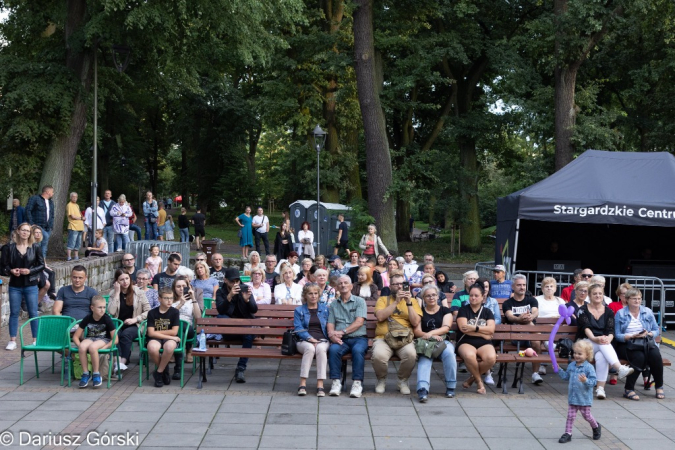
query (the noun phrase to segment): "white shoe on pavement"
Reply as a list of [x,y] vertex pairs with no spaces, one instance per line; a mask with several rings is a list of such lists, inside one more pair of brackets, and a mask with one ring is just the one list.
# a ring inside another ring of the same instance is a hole
[[484,377],[484,383],[488,385],[494,386],[495,384],[493,377],[491,372],[487,372],[485,376]]
[[330,396],[338,396],[341,394],[342,386],[341,382],[339,379],[335,379],[332,383],[331,389],[329,393]]
[[382,378],[384,379],[379,379],[375,388],[375,392],[378,394],[382,394],[385,392],[386,386],[386,378]]
[[353,398],[359,398],[361,397],[363,388],[362,387],[362,382],[358,380],[354,380],[352,386],[350,393],[350,397]]
[[411,391],[410,391],[408,383],[408,379],[400,379],[399,377],[398,382],[398,388],[401,394],[406,395],[410,395]]
[[604,399],[606,398],[606,394],[604,388],[599,386],[596,391],[596,397],[599,399]]
[[532,383],[536,385],[541,385],[543,382],[543,380],[539,373],[536,372],[532,374]]
[[541,364],[539,368],[538,373],[541,375],[546,375],[546,366],[545,364]]
[[9,341],[6,347],[6,350],[11,351],[16,349],[17,347],[16,341]]

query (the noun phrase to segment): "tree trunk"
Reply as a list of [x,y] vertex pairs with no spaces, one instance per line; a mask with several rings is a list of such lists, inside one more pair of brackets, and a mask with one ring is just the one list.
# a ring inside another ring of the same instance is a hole
[[461,250],[464,251],[477,253],[481,251],[480,220],[477,191],[477,184],[478,178],[476,148],[475,138],[463,136],[458,138],[460,150],[460,161],[462,169],[462,173],[460,183],[460,189],[461,197],[466,209],[466,212],[460,225],[461,241]]
[[401,198],[397,198],[396,207],[396,236],[398,242],[409,242],[411,241],[409,225],[410,209],[410,202]]
[[73,100],[74,106],[67,132],[56,138],[53,143],[45,161],[41,178],[41,186],[52,185],[54,189],[55,222],[49,244],[49,254],[53,256],[65,256],[63,233],[65,207],[68,201],[70,182],[78,147],[85,129],[87,112],[86,98],[92,84],[93,49],[81,49],[78,42],[80,36],[74,37],[74,33],[79,35],[86,20],[86,0],[67,0],[67,15],[65,23],[66,66],[80,81],[82,87]]
[[577,72],[577,65],[565,67],[556,67],[555,72],[555,170],[557,171],[561,169],[573,160],[575,150],[572,141],[577,114],[575,102],[575,87]]
[[385,127],[385,120],[379,96],[379,88],[376,83],[377,74],[376,70],[373,31],[373,0],[357,0],[353,16],[354,20],[355,71],[356,75],[358,95],[364,128],[366,151],[366,167],[368,179],[368,198],[369,212],[375,219],[381,238],[390,251],[398,251],[395,231],[394,208],[394,201],[393,196],[387,196],[387,191],[392,183],[392,170],[391,159]]

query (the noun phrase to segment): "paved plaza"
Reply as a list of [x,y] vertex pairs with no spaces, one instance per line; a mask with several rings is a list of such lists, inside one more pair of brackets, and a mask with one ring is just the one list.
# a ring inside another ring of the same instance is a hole
[[[132,364],[121,382],[114,381],[110,389],[84,389],[60,387],[58,370],[52,375],[49,356],[41,354],[41,377],[36,379],[31,353],[25,361],[26,384],[19,386],[19,352],[0,351],[0,443],[8,448],[76,448],[72,444],[78,439],[81,448],[103,446],[119,448],[248,449],[478,449],[521,450],[565,447],[557,442],[564,429],[567,407],[566,385],[550,369],[542,386],[529,384],[530,370],[526,370],[525,394],[510,388],[507,396],[493,386],[484,397],[458,386],[456,399],[445,399],[441,373],[432,374],[431,396],[428,403],[420,405],[414,392],[415,373],[411,380],[412,396],[402,396],[395,389],[395,375],[391,367],[386,394],[374,394],[375,376],[368,361],[363,399],[351,399],[347,395],[317,399],[311,372],[307,397],[296,397],[300,361],[250,360],[246,384],[236,384],[233,379],[236,359],[219,360],[203,389],[197,390],[197,375],[186,374],[187,384],[182,390],[176,381],[161,389],[153,388],[152,379],[138,388],[138,366]],[[653,390],[644,392],[639,381],[641,401],[635,402],[622,398],[622,385],[608,386],[608,400],[594,402],[592,412],[603,427],[602,439],[593,442],[589,425],[579,415],[569,449],[673,449],[675,444],[675,371],[668,366],[665,377],[666,400],[656,401]],[[675,349],[662,346],[663,356],[675,361]],[[441,364],[434,364],[435,371],[442,371]],[[460,382],[467,378],[467,374],[459,374]]]

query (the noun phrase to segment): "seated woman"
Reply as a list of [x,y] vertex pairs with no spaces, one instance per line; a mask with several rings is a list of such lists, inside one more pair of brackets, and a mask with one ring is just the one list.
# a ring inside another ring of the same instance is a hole
[[[194,339],[195,331],[192,324],[195,317],[201,317],[201,311],[195,291],[190,283],[189,278],[185,276],[179,275],[174,280],[172,287],[174,298],[172,306],[179,311],[180,319],[188,322],[191,324],[188,329],[186,347],[186,363],[192,363],[192,343]],[[182,355],[176,353],[175,360],[174,375],[171,377],[175,380],[180,380],[181,376],[180,369]]]
[[304,286],[302,293],[302,305],[296,308],[294,314],[294,328],[300,340],[297,344],[297,351],[303,355],[301,364],[300,379],[300,385],[298,389],[298,395],[303,396],[307,395],[306,384],[312,361],[316,355],[317,367],[317,397],[325,397],[324,382],[326,377],[327,361],[327,354],[330,343],[327,336],[326,326],[329,314],[329,306],[319,302],[320,292],[318,285],[314,283],[309,283]]
[[498,301],[494,298],[490,296],[491,291],[491,287],[490,280],[486,278],[481,277],[476,280],[477,284],[483,285],[485,290],[483,304],[493,312],[495,322],[496,326],[501,324],[501,316],[502,312]]
[[130,358],[133,341],[138,335],[138,324],[146,320],[148,312],[151,308],[144,291],[131,283],[130,276],[122,269],[117,269],[114,276],[113,290],[110,291],[107,312],[113,317],[122,320],[124,323],[118,334],[120,354],[120,362],[119,369],[123,371],[127,369],[126,364]]
[[281,269],[280,278],[281,278],[280,283],[275,286],[274,293],[275,304],[281,304],[300,305],[301,303],[302,288],[298,284],[293,281],[295,275],[292,268],[288,265]]
[[566,302],[566,306],[571,306],[574,308],[574,312],[571,318],[571,325],[577,325],[577,320],[579,309],[586,304],[586,300],[588,297],[590,284],[585,281],[581,281],[576,284],[574,288],[575,298],[567,303]]
[[[626,378],[624,397],[633,400],[639,400],[639,396],[635,392],[635,384],[640,372],[649,367],[650,371],[653,376],[657,399],[664,399],[663,378],[663,360],[659,348],[655,345],[648,345],[644,348],[628,349],[627,343],[639,339],[659,336],[660,328],[651,309],[641,305],[642,301],[642,294],[638,289],[630,288],[625,293],[628,302],[627,306],[616,313],[615,324],[616,347],[618,356],[629,361],[635,371]],[[645,384],[645,389],[651,385]]]
[[621,364],[614,348],[611,344],[614,337],[615,329],[614,313],[605,305],[603,287],[593,283],[590,287],[590,303],[581,306],[577,314],[577,340],[586,338],[590,340],[593,345],[594,356],[596,368],[597,380],[596,398],[605,400],[606,396],[604,388],[607,381],[610,366],[618,371],[619,380],[633,373],[634,369]]
[[303,258],[301,265],[301,271],[297,275],[295,279],[295,283],[300,283],[304,279],[303,285],[308,282],[310,282],[310,271],[313,265],[313,261],[309,258]]
[[[428,285],[432,285],[437,287],[437,283],[435,277],[431,274],[426,274],[421,278],[422,286],[423,287]],[[445,307],[449,307],[446,295],[439,289],[439,293],[438,300],[439,304]],[[416,297],[421,307],[423,307],[424,303],[423,298],[421,294],[421,290],[417,293]]]
[[336,294],[335,290],[328,282],[329,275],[327,270],[323,269],[317,269],[314,274],[315,279],[320,291],[320,302],[329,306],[335,300]]
[[197,261],[194,268],[195,278],[192,284],[194,286],[202,289],[204,298],[208,298],[215,299],[217,290],[219,289],[219,283],[217,279],[210,276],[210,272],[206,263],[202,261]]
[[349,261],[343,266],[348,269],[349,269],[353,267],[357,267],[359,265],[358,262],[359,256],[360,256],[358,251],[352,250],[349,255]]
[[353,284],[352,294],[360,297],[367,301],[375,301],[378,299],[377,292],[377,285],[373,282],[371,269],[367,266],[359,267],[357,274],[357,282]]
[[539,306],[538,307],[539,313],[537,318],[556,318],[560,317],[559,310],[558,311],[559,305],[564,305],[565,301],[559,297],[555,296],[555,293],[557,289],[557,281],[552,277],[545,277],[542,281],[541,285],[542,295],[536,297]]
[[[446,346],[440,355],[443,365],[446,387],[446,398],[453,398],[455,394],[457,363],[453,345],[447,338],[452,324],[453,316],[449,308],[439,305],[439,289],[434,284],[429,284],[422,288],[421,295],[424,302],[422,319],[414,329],[415,337],[426,340],[444,341]],[[427,402],[430,385],[431,371],[433,360],[429,357],[419,354],[417,370],[417,391],[420,402]]]
[[[458,336],[456,343],[456,351],[463,360],[471,376],[462,384],[466,390],[476,381],[478,394],[486,394],[486,389],[480,374],[486,373],[496,362],[496,352],[491,340],[495,330],[495,320],[492,311],[483,305],[485,290],[484,285],[474,284],[469,289],[469,303],[460,307],[457,314]],[[481,357],[481,363],[477,362],[477,357]]]
[[[627,305],[627,300],[625,296],[627,290],[633,288],[629,283],[622,283],[615,291],[617,298],[617,300],[610,303],[609,308],[615,313],[615,324],[616,322],[616,314]],[[643,381],[645,390],[650,390],[651,386],[649,382],[651,377],[648,369],[643,372],[644,381]],[[609,385],[617,385],[617,374],[610,371],[609,378]],[[619,351],[618,347],[621,343],[615,339],[612,343],[621,359],[625,359]]]
[[139,289],[144,293],[147,300],[151,309],[160,306],[159,300],[158,291],[152,288],[150,284],[152,279],[150,272],[146,269],[141,269],[136,272],[136,284]]
[[263,280],[265,279],[264,270],[260,268],[254,268],[251,272],[251,282],[246,283],[250,288],[251,293],[257,305],[264,304],[271,304],[271,287]]
[[454,293],[455,289],[455,284],[449,280],[445,272],[441,271],[436,271],[435,278],[436,276],[437,285],[442,293]]
[[317,268],[326,269],[326,257],[323,255],[317,255],[315,259],[314,264]]
[[256,251],[251,251],[248,258],[249,262],[244,265],[244,275],[249,276],[251,273],[252,269],[260,267],[260,268],[265,269],[260,263],[260,254]]
[[383,287],[388,287],[389,285],[387,258],[385,254],[379,254],[376,259],[377,265],[373,268],[380,273],[382,279]]

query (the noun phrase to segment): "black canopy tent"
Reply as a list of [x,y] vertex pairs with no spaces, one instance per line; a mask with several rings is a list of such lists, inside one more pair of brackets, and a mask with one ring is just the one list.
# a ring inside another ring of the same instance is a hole
[[[536,270],[538,260],[577,260],[585,267],[592,267],[596,273],[625,273],[627,262],[632,259],[642,259],[645,249],[651,249],[653,259],[675,260],[675,241],[672,228],[675,224],[675,157],[668,153],[635,153],[588,150],[558,172],[535,184],[497,200],[497,234],[495,254],[496,263],[505,265],[511,274],[514,270]],[[552,244],[557,242],[557,251]]]

